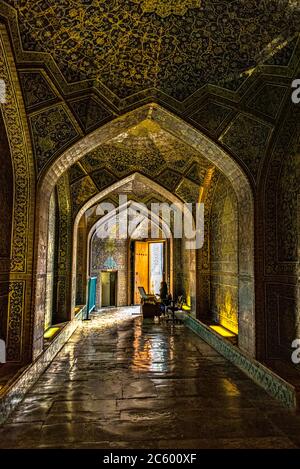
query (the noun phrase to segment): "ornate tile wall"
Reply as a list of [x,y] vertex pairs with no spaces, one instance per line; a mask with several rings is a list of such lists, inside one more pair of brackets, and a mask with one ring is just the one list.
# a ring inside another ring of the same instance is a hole
[[57,198],[58,202],[57,213],[58,223],[56,241],[56,260],[55,271],[56,293],[56,305],[55,318],[56,322],[63,322],[70,319],[71,315],[70,300],[70,296],[71,280],[70,276],[72,261],[71,257],[72,253],[72,238],[73,234],[72,227],[72,213],[70,189],[68,175],[64,174],[57,183]]
[[30,125],[34,148],[37,172],[40,173],[43,168],[51,159],[55,155],[60,153],[72,143],[79,138],[80,134],[69,116],[66,108],[62,104],[57,104],[45,111],[41,111],[31,115],[30,120]]
[[264,329],[266,334],[267,346],[267,355],[269,359],[281,357],[291,362],[291,344],[294,339],[299,337],[299,296],[298,289],[299,257],[299,211],[299,144],[300,126],[299,111],[297,106],[291,106],[278,135],[265,173],[266,189],[264,194],[265,206],[263,230],[261,238],[264,242],[262,247],[263,261],[261,268],[263,279],[263,289],[260,293],[260,301],[266,303]]
[[272,126],[271,126],[259,121],[248,115],[239,114],[233,121],[222,135],[220,141],[229,148],[246,167],[253,178],[255,182],[258,177],[260,166],[266,154],[269,142],[272,132]]
[[230,330],[236,333],[238,332],[238,277],[239,273],[238,264],[238,214],[237,201],[233,189],[224,176],[220,176],[214,194],[210,216],[210,272],[211,276],[210,295],[210,309],[212,314],[212,318]]
[[96,234],[92,239],[91,244],[91,276],[98,276],[98,306],[101,306],[101,271],[111,269],[117,271],[117,306],[125,306],[131,303],[128,297],[128,243],[127,239],[123,240],[99,239]]
[[49,212],[48,239],[47,262],[46,292],[45,319],[45,323],[44,327],[46,331],[52,324],[53,320],[53,305],[54,289],[53,291],[54,283],[55,267],[54,260],[55,262],[56,221],[56,191],[53,192],[50,199]]
[[24,98],[24,102],[25,106],[29,111],[34,109],[35,107],[47,104],[52,104],[59,99],[48,80],[45,73],[41,70],[29,71],[23,70],[19,72],[20,82],[22,89]]
[[10,264],[11,242],[11,235],[13,212],[13,201],[11,197],[13,190],[13,171],[8,141],[6,135],[4,124],[1,113],[0,114],[0,165],[1,169],[0,174],[0,197],[1,201],[0,208],[0,220],[5,220],[5,223],[0,223],[0,335],[1,339],[7,340],[7,319],[9,296],[9,276]]
[[0,77],[5,80],[6,88],[6,103],[0,106],[7,134],[7,139],[9,144],[14,176],[14,203],[12,217],[12,231],[10,253],[10,264],[5,270],[10,272],[8,311],[6,325],[7,357],[8,361],[20,362],[30,359],[32,339],[30,329],[31,317],[32,254],[33,246],[33,220],[35,204],[35,172],[28,126],[19,83],[13,55],[5,27],[0,24]]

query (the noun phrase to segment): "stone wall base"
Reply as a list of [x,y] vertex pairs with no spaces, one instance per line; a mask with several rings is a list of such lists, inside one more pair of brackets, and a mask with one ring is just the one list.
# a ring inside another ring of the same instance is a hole
[[248,356],[240,349],[219,335],[203,323],[189,315],[185,315],[184,319],[184,324],[222,355],[236,366],[257,384],[267,391],[272,397],[278,400],[285,406],[292,409],[297,409],[297,395],[296,388],[291,384],[286,381],[271,370],[256,360]]
[[51,363],[57,354],[76,330],[85,312],[85,307],[83,307],[77,314],[72,321],[66,323],[57,336],[53,339],[49,345],[32,364],[28,365],[9,385],[0,390],[0,424],[4,423],[11,413],[22,400],[30,389],[36,382],[42,374]]

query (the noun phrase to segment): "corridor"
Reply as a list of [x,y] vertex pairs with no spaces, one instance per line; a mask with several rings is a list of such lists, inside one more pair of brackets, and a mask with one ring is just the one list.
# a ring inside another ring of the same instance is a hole
[[182,326],[143,320],[138,314],[139,308],[117,308],[97,312],[90,321],[83,322],[9,420],[0,430],[0,447],[5,448],[143,448],[147,449],[156,448],[290,448],[300,446],[300,419],[285,409],[193,333]]

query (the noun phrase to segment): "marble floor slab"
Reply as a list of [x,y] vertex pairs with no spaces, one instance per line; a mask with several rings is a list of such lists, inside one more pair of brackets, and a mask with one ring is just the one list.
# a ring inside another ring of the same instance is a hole
[[300,447],[300,416],[284,408],[224,358],[184,326],[142,319],[134,308],[118,308],[101,311],[93,315],[91,321],[83,322],[9,419],[0,429],[0,448],[145,448],[293,448]]

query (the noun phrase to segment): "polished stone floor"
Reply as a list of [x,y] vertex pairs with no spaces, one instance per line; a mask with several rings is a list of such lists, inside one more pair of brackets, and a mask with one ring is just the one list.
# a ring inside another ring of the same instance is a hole
[[300,417],[286,410],[204,342],[183,326],[158,323],[136,316],[134,307],[99,312],[91,321],[85,322],[77,330],[5,425],[0,428],[0,448],[39,448],[43,447],[66,448],[286,448],[300,447]]

